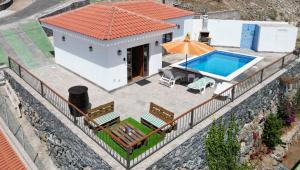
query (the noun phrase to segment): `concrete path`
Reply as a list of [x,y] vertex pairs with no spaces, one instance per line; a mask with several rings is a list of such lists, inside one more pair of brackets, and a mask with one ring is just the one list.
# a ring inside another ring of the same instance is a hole
[[18,35],[20,39],[24,42],[33,55],[35,60],[39,63],[44,66],[46,65],[53,64],[53,61],[48,58],[42,52],[32,41],[23,30],[19,27],[18,27],[14,30],[19,33]]
[[[11,57],[20,63],[24,66],[30,69],[39,68],[37,67],[50,65],[54,63],[53,59],[46,56],[45,55],[37,46],[27,35],[21,28],[22,27],[18,26],[10,29],[8,30],[13,34],[14,38],[15,41],[16,39],[19,43],[19,45],[14,46],[9,42],[8,37],[9,35],[4,36],[6,35],[0,33],[0,44],[6,55],[10,56]],[[22,56],[20,50],[24,50],[24,55],[27,54],[27,56]]]
[[15,56],[17,56],[13,49],[12,48],[6,41],[3,35],[0,33],[0,45],[7,55],[15,59],[19,62],[21,62],[21,60],[20,60]]
[[67,0],[35,0],[34,2],[27,7],[20,11],[6,17],[0,19],[0,25],[8,24],[10,23],[17,22],[23,19],[38,13],[43,11],[60,3],[65,1]]

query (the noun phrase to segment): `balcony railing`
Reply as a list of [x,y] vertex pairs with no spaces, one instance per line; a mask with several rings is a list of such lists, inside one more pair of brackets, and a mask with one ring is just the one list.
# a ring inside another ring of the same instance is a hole
[[[238,83],[227,89],[220,94],[215,96],[183,113],[172,121],[157,129],[151,132],[143,138],[130,145],[125,144],[123,141],[117,138],[108,130],[98,125],[98,129],[107,134],[106,137],[114,139],[118,144],[124,146],[126,155],[127,156],[121,155],[112,148],[105,138],[100,139],[95,133],[95,131],[88,128],[84,123],[84,118],[79,118],[77,122],[71,113],[69,108],[71,107],[79,112],[86,119],[96,124],[98,124],[92,120],[84,113],[55,91],[13,59],[9,57],[9,68],[13,71],[26,82],[50,103],[62,113],[91,138],[127,169],[129,169],[133,167],[181,135],[224,107],[268,78],[295,60],[297,57],[291,53],[289,53],[251,75]],[[165,127],[175,123],[177,124],[177,129],[166,134],[162,140],[155,145],[139,155],[133,158],[131,156],[129,151],[134,145],[150,138],[155,135]],[[230,96],[221,100],[221,96]]]

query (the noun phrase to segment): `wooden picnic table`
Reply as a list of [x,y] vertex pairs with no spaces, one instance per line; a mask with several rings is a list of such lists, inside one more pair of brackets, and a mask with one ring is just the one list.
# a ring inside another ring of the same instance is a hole
[[[123,148],[131,153],[132,153],[132,150],[141,146],[145,144],[146,139],[144,138],[146,135],[138,129],[131,125],[127,123],[122,122],[120,123],[115,125],[110,128],[112,129],[110,129],[112,133],[117,139],[122,141],[123,142],[127,145],[129,145],[136,142],[137,140],[141,140],[141,142],[137,143],[133,146],[130,148],[126,148],[125,146],[121,145]],[[145,140],[142,140],[143,139]]]

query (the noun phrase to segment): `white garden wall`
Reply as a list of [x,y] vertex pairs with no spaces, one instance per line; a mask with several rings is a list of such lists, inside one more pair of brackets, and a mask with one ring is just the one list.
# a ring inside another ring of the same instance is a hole
[[276,25],[260,25],[259,34],[260,35],[258,41],[257,51],[267,51],[286,52],[290,52],[294,50],[295,49],[297,34],[297,28],[295,27],[291,27]]
[[[294,41],[293,37],[297,37],[297,33],[293,30],[297,27],[294,27],[285,22],[279,22],[257,21],[253,21],[231,20],[226,20],[208,19],[208,30],[210,33],[211,41],[211,45],[216,46],[236,47],[240,47],[242,31],[242,24],[263,24],[282,25],[282,29],[286,29],[288,33],[287,37],[290,37],[285,39],[281,39],[282,44],[286,44],[279,47],[281,48],[274,48],[276,41],[265,41],[269,36],[272,40],[272,35],[261,33],[262,38],[260,42],[261,48],[258,49],[258,51],[284,52],[291,52],[294,47]],[[190,19],[185,22],[185,33],[189,32],[191,35],[191,39],[198,40],[199,34],[202,29],[202,19]],[[268,48],[268,44],[271,42],[273,48]]]

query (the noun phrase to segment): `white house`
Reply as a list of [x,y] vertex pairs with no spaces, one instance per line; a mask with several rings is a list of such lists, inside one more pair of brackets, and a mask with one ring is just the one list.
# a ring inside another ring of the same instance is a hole
[[131,81],[157,73],[162,66],[162,50],[161,43],[184,37],[185,20],[192,18],[193,13],[191,12],[172,7],[152,1],[126,1],[128,2],[104,3],[99,3],[93,4],[54,16],[40,19],[43,27],[53,30],[55,55],[55,61],[66,68],[100,86],[109,91],[125,85]]

